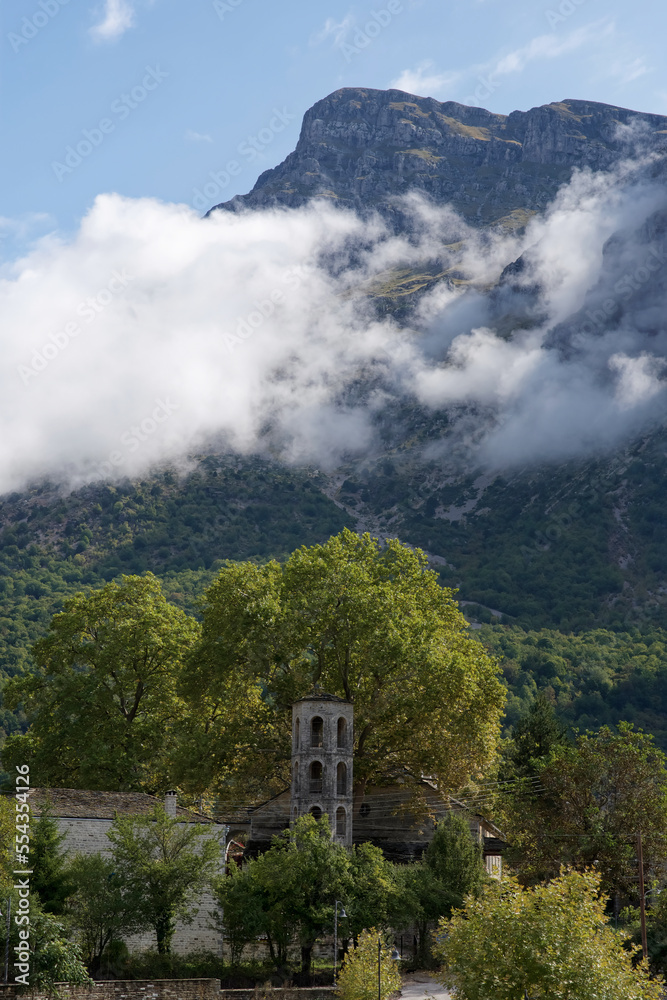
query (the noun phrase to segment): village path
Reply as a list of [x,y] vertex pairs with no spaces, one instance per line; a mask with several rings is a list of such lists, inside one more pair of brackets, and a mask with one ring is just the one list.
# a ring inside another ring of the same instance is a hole
[[402,1000],[450,1000],[452,994],[443,987],[440,983],[426,975],[422,975],[418,973],[406,976],[404,980],[400,995]]

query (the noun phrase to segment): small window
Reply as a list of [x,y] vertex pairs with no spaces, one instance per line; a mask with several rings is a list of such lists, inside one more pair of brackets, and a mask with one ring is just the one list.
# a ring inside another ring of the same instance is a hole
[[346,811],[343,807],[339,807],[336,812],[336,832],[337,836],[345,837],[346,833]]
[[299,772],[298,761],[295,761],[293,769],[293,778],[294,790],[297,795],[299,791]]
[[324,727],[322,718],[316,715],[311,722],[311,747],[318,748],[323,747],[323,731]]
[[359,815],[364,818],[370,814],[371,809],[369,803],[362,803],[359,810]]
[[345,763],[341,762],[337,765],[337,794],[341,796],[347,795],[347,768]]
[[315,761],[310,765],[309,774],[309,789],[311,793],[321,793],[323,784],[323,767],[320,761]]
[[295,748],[298,750],[300,747],[300,719],[297,717],[295,725]]
[[337,724],[337,748],[343,749],[347,747],[347,722],[345,718],[339,717]]
[[322,809],[318,806],[313,806],[310,810],[311,815],[317,820],[320,820],[322,817]]

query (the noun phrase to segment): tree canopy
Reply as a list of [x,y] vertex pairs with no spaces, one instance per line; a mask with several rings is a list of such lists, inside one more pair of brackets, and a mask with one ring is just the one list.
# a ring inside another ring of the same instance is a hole
[[621,723],[617,733],[603,726],[597,733],[580,734],[573,743],[556,743],[546,758],[534,759],[537,782],[519,783],[505,792],[503,824],[508,840],[512,846],[511,860],[523,882],[532,882],[555,876],[563,862],[579,868],[595,865],[600,873],[605,891],[637,899],[637,834],[641,829],[646,870],[660,873],[664,870],[665,847],[664,832],[667,827],[667,773],[664,756],[648,735],[635,731],[631,725]]
[[4,766],[29,761],[34,779],[45,785],[110,790],[156,789],[164,785],[175,725],[184,715],[184,705],[177,693],[178,672],[183,658],[199,636],[198,622],[166,601],[157,578],[149,574],[144,577],[124,577],[120,584],[112,583],[87,595],[79,594],[65,603],[65,610],[53,618],[48,636],[35,643],[33,654],[37,670],[14,679],[6,687],[6,698],[11,706],[23,701],[32,724],[29,734],[10,736],[2,750]]
[[485,885],[479,898],[467,898],[465,909],[457,911],[451,920],[441,920],[435,952],[444,963],[443,980],[461,1000],[516,1000],[523,997],[558,1000],[659,1000],[662,994],[661,982],[649,980],[646,963],[633,967],[632,954],[623,947],[624,935],[610,927],[605,916],[605,899],[599,896],[600,880],[596,873],[571,871],[562,873],[547,884],[526,890],[512,876]]
[[[415,783],[427,773],[446,791],[461,786],[469,776],[481,774],[494,760],[504,700],[496,663],[470,634],[450,590],[441,588],[423,553],[390,539],[384,547],[369,535],[358,536],[346,529],[323,544],[296,550],[282,566],[272,561],[263,567],[248,563],[227,566],[205,596],[201,644],[190,658],[184,690],[195,706],[200,730],[192,735],[186,759],[197,764],[183,767],[180,780],[187,786],[217,782],[221,792],[239,795],[239,786],[283,787],[288,782],[291,724],[288,707],[316,684],[355,703],[354,780],[378,783],[400,776]],[[239,710],[229,712],[230,700]]]

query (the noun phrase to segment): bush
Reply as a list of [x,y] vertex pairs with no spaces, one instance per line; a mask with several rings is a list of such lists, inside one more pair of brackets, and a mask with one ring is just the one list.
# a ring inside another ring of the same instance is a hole
[[381,939],[382,947],[380,959],[380,999],[384,1000],[401,989],[401,979],[397,963],[391,956],[391,945],[386,937],[379,934],[373,927],[360,933],[357,947],[345,959],[339,975],[337,992],[342,1000],[378,1000],[378,940]]
[[599,876],[593,873],[568,871],[544,885],[525,890],[513,877],[485,886],[479,899],[468,898],[465,909],[457,911],[450,921],[442,920],[434,951],[444,963],[443,982],[454,990],[458,1000],[516,1000],[521,997],[547,997],[552,1000],[656,1000],[662,996],[662,983],[649,980],[646,962],[633,967],[633,955],[623,947],[626,936],[607,925],[604,909],[606,900],[599,896]]

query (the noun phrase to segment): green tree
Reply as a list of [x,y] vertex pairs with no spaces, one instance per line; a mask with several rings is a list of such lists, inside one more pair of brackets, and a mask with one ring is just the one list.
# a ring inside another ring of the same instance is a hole
[[11,706],[23,702],[33,725],[29,734],[10,736],[3,747],[3,766],[11,770],[14,763],[29,762],[34,780],[45,785],[111,790],[155,789],[168,785],[169,755],[174,726],[184,715],[184,706],[176,691],[180,663],[199,637],[197,622],[167,602],[155,577],[149,574],[143,577],[124,577],[121,584],[112,583],[87,595],[79,594],[65,603],[65,610],[53,618],[48,635],[32,647],[36,670],[7,683],[6,698]]
[[543,692],[538,692],[528,711],[514,726],[511,739],[505,755],[507,778],[535,778],[545,760],[555,748],[567,744],[566,727],[557,717],[553,707]]
[[216,915],[216,922],[230,949],[231,964],[238,964],[241,960],[244,947],[257,939],[264,929],[263,895],[252,876],[252,863],[242,868],[232,864],[228,873],[220,878],[215,885],[215,895],[220,907],[220,913]]
[[608,925],[605,918],[605,899],[599,896],[600,877],[590,871],[582,872],[564,872],[547,884],[525,890],[513,877],[484,885],[479,898],[469,897],[464,910],[458,910],[450,920],[441,920],[435,948],[436,954],[444,964],[443,981],[462,1000],[516,1000],[525,996],[533,1000],[657,1000],[662,996],[662,983],[650,980],[645,962],[633,967],[632,955],[624,947],[625,936]]
[[372,927],[360,933],[357,946],[346,956],[338,977],[338,995],[344,1000],[384,1000],[400,991],[402,984],[397,962],[391,958],[391,943],[385,935]]
[[[357,783],[390,781],[399,773],[416,788],[423,773],[431,774],[443,790],[461,786],[470,776],[484,773],[495,757],[504,697],[496,664],[471,635],[450,590],[441,588],[423,553],[389,539],[384,547],[369,535],[358,536],[347,529],[324,544],[296,550],[284,564],[227,566],[206,594],[202,639],[185,678],[185,691],[196,706],[200,734],[192,740],[209,749],[210,765],[199,766],[204,754],[198,753],[196,767],[183,767],[182,781],[194,790],[199,782],[217,782],[221,793],[237,797],[255,788],[283,787],[288,780],[290,751],[289,705],[316,684],[355,703],[354,773]],[[250,709],[238,712],[244,698]]]
[[466,817],[451,812],[437,827],[433,838],[421,860],[405,868],[403,874],[405,889],[405,910],[415,923],[418,933],[420,964],[425,965],[429,963],[430,933],[440,918],[451,915],[452,910],[462,906],[465,896],[478,894],[486,878],[482,855],[481,846],[474,842]]
[[390,926],[401,925],[403,918],[403,908],[402,884],[397,866],[386,860],[380,848],[368,842],[354,846],[349,856],[351,869],[352,889],[345,902],[345,908],[348,915],[345,927],[356,940],[364,929],[373,926],[385,929]]
[[[285,961],[288,938],[296,935],[301,947],[301,971],[306,974],[310,973],[313,945],[327,931],[333,929],[335,899],[344,901],[352,892],[352,875],[349,854],[343,847],[333,842],[328,817],[317,820],[309,814],[298,819],[290,830],[275,838],[273,846],[252,863],[252,878],[264,899],[265,929],[270,941],[280,941],[280,955],[277,951],[274,960]],[[290,936],[285,940],[285,930]]]
[[115,870],[126,892],[137,899],[136,918],[146,928],[152,928],[156,934],[158,953],[169,953],[177,918],[187,923],[192,920],[195,901],[204,889],[211,885],[219,869],[220,845],[207,824],[185,823],[167,815],[163,807],[157,806],[150,815],[117,815],[107,835],[112,845],[112,858]]
[[128,887],[115,870],[114,860],[99,854],[77,855],[71,863],[70,876],[73,890],[68,907],[70,921],[76,932],[86,961],[92,974],[96,974],[100,968],[102,956],[111,944],[127,934],[144,929],[141,916],[142,893],[134,880]]
[[44,912],[56,915],[63,915],[67,900],[73,889],[68,859],[60,847],[67,837],[60,833],[47,803],[42,809],[39,818],[31,824],[30,862],[33,873],[31,877],[31,889],[38,893]]
[[636,854],[637,832],[641,829],[646,870],[658,873],[663,869],[665,856],[664,831],[667,825],[667,773],[664,756],[648,735],[635,731],[630,724],[620,724],[616,734],[604,726],[599,732],[579,735],[573,744],[557,744],[537,768],[538,787],[519,785],[507,793],[504,800],[503,824],[512,850],[509,856],[522,881],[529,883],[555,876],[563,863],[579,868],[595,865],[600,873],[605,891],[612,895],[619,893],[637,899],[637,867]]

